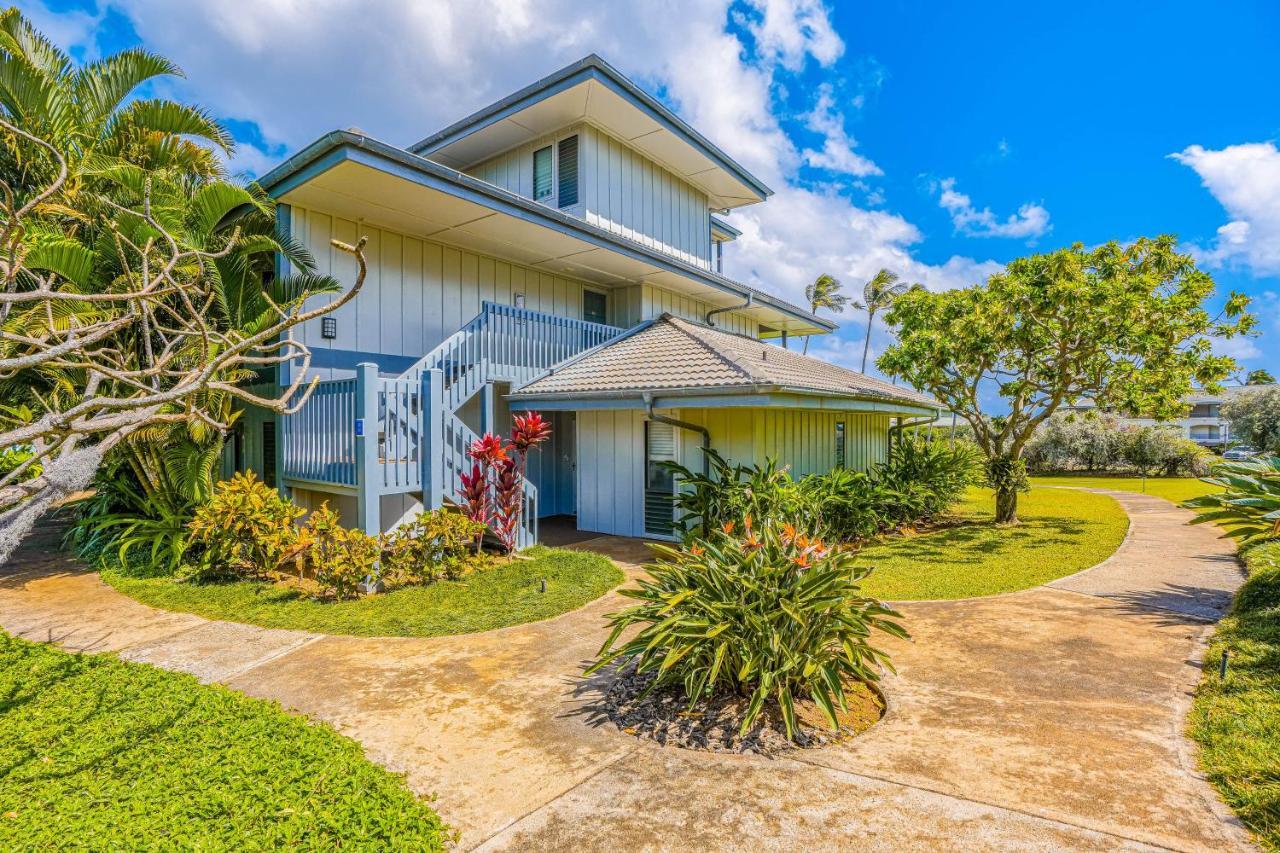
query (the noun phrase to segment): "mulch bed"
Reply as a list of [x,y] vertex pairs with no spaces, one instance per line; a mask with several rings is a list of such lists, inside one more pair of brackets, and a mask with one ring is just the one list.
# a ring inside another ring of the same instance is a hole
[[659,743],[688,749],[727,753],[775,754],[799,748],[815,748],[848,739],[867,730],[884,715],[885,703],[878,693],[860,683],[845,685],[847,712],[836,712],[841,727],[833,732],[824,713],[809,699],[794,701],[798,730],[795,742],[787,737],[779,708],[773,700],[768,701],[753,727],[742,737],[738,733],[748,702],[746,698],[733,694],[719,694],[703,700],[688,711],[688,701],[679,685],[657,690],[642,698],[638,698],[653,680],[653,674],[636,674],[633,665],[628,665],[617,674],[605,698],[605,708],[610,718],[623,732]]

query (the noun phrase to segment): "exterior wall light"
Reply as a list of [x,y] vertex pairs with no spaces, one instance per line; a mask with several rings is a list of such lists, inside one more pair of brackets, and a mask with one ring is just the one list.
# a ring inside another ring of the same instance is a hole
[[323,317],[321,320],[321,337],[325,339],[335,339],[337,336],[337,319],[333,317]]

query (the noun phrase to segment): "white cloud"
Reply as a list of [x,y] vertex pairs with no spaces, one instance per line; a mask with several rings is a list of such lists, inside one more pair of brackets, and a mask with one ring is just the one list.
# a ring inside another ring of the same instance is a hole
[[1203,260],[1215,264],[1243,262],[1259,275],[1280,275],[1280,152],[1274,142],[1232,145],[1220,150],[1210,150],[1196,144],[1169,156],[1192,169],[1200,176],[1203,185],[1225,209],[1231,220],[1217,229],[1217,238],[1211,247],[1199,251]]
[[818,97],[813,109],[805,118],[807,128],[824,136],[824,143],[821,150],[806,149],[803,153],[805,163],[810,166],[859,177],[864,177],[883,174],[882,170],[871,160],[855,152],[856,140],[846,132],[844,114],[836,109],[832,85],[824,82],[818,89]]
[[1029,203],[1022,205],[1016,213],[1001,221],[988,206],[978,210],[969,196],[957,190],[955,178],[946,178],[935,183],[934,188],[939,194],[939,205],[948,212],[957,232],[974,237],[1038,238],[1051,229],[1049,212],[1042,205]]
[[95,39],[96,31],[105,16],[105,9],[96,9],[92,12],[81,10],[51,10],[43,0],[28,0],[21,4],[21,12],[29,18],[35,27],[54,43],[65,50],[78,49],[82,52],[77,55],[86,60],[95,60],[99,55]]
[[[676,111],[777,192],[768,202],[735,212],[730,221],[745,232],[725,255],[728,274],[793,301],[802,301],[804,286],[821,272],[834,274],[854,292],[882,266],[936,290],[981,282],[1000,265],[960,256],[932,266],[912,257],[921,232],[899,214],[856,205],[847,194],[849,186],[802,186],[796,176],[810,154],[831,159],[835,172],[877,174],[880,168],[854,151],[828,86],[813,92],[809,122],[827,140],[821,152],[802,152],[778,121],[776,94],[789,75],[811,63],[827,69],[845,50],[819,0],[749,0],[739,17],[744,37],[730,27],[730,0],[663,0],[642,4],[584,4],[561,0],[474,0],[464,5],[435,0],[386,2],[371,6],[361,0],[325,0],[304,11],[295,0],[109,0],[127,16],[148,46],[176,60],[189,75],[178,91],[223,116],[257,124],[263,147],[241,150],[232,165],[261,173],[281,145],[292,153],[330,129],[356,126],[388,142],[406,145],[588,53],[596,52],[673,105]],[[842,334],[856,338],[862,331],[855,327]]]

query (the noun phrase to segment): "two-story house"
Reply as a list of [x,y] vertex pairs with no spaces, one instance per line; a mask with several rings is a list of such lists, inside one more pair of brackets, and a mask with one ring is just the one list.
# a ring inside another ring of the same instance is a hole
[[278,203],[280,225],[315,254],[321,271],[350,282],[354,260],[329,244],[367,237],[368,278],[362,294],[335,314],[294,331],[314,352],[311,369],[323,380],[304,409],[286,418],[246,415],[241,457],[307,506],[327,499],[350,521],[372,531],[389,528],[422,505],[437,506],[455,497],[468,443],[485,430],[507,433],[512,410],[539,410],[551,420],[555,436],[530,465],[521,542],[535,542],[538,517],[574,515],[579,529],[615,534],[664,536],[671,530],[673,481],[657,463],[674,458],[696,468],[707,446],[746,464],[774,457],[798,475],[843,465],[862,469],[886,457],[894,419],[936,416],[937,404],[926,397],[784,348],[789,337],[833,332],[830,320],[723,276],[723,258],[739,234],[722,216],[768,198],[772,191],[733,159],[598,57],[591,55],[404,149],[350,131],[330,132],[261,178],[260,184]]

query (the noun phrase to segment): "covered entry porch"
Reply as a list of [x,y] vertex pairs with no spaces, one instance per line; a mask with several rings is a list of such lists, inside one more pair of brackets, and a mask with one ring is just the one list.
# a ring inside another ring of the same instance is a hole
[[575,437],[572,463],[578,529],[631,537],[670,537],[676,482],[662,462],[675,461],[694,471],[706,464],[703,448],[712,448],[733,464],[761,464],[772,458],[796,477],[846,467],[863,470],[887,458],[892,428],[906,421],[935,419],[941,406],[924,395],[753,339],[663,314],[572,360],[505,396],[509,409],[573,414]]

